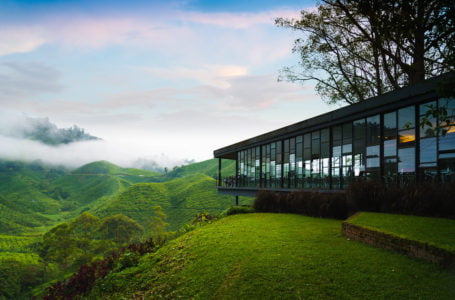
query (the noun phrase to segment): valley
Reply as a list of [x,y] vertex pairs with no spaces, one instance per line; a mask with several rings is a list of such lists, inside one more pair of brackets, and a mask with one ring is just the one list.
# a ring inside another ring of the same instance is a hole
[[[156,207],[160,206],[166,217],[166,231],[176,231],[183,225],[192,221],[198,213],[205,212],[212,215],[217,215],[233,204],[233,197],[220,195],[216,192],[214,175],[218,166],[218,161],[212,160],[174,168],[171,172],[162,173],[130,168],[122,168],[106,161],[93,162],[73,170],[57,166],[48,166],[38,161],[29,163],[18,161],[1,160],[0,165],[0,260],[3,266],[18,264],[27,270],[44,266],[43,257],[50,257],[43,254],[43,235],[56,229],[59,224],[72,227],[77,225],[80,220],[79,216],[84,213],[99,219],[100,224],[111,219],[126,218],[141,228],[140,233],[133,240],[145,239],[149,234],[149,226],[156,214]],[[77,251],[85,251],[85,246],[79,246],[87,237],[78,235],[66,243],[74,242],[76,251],[70,255],[80,257]],[[97,246],[91,250],[100,255],[122,245],[109,242],[101,248]],[[3,296],[28,294],[30,290],[3,294]],[[93,233],[97,244],[106,241],[106,237],[100,239],[99,234]],[[51,267],[56,268],[57,258],[53,257]],[[234,165],[227,166],[234,172]],[[5,269],[7,275],[12,269]],[[17,282],[9,285],[21,285]],[[78,264],[71,264],[73,269]]]

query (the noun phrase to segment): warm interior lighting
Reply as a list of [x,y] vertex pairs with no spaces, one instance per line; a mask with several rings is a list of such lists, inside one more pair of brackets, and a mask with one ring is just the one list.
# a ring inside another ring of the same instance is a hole
[[451,133],[455,133],[455,126],[453,126],[449,127],[448,130],[446,127],[445,129],[447,129],[447,131],[446,134]]
[[400,135],[399,138],[399,142],[401,143],[405,143],[415,141],[415,135],[411,134],[407,135]]

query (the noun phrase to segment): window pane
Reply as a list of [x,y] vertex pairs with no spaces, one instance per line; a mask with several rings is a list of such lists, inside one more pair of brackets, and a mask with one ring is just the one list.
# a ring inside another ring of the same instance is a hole
[[442,151],[451,150],[455,150],[455,127],[447,128],[448,127],[444,128],[446,130],[446,134],[439,137],[439,150]]
[[436,145],[437,147],[436,138],[425,138],[420,141],[420,162],[423,163],[432,162],[436,162],[437,160]]
[[330,132],[328,128],[326,129],[321,130],[321,141],[322,143],[327,142],[329,142],[330,136]]
[[415,172],[415,149],[413,148],[404,148],[398,150],[399,161],[398,164],[398,169],[399,173],[406,173]]
[[332,128],[332,134],[333,146],[336,146],[341,145],[342,129],[342,127],[340,126],[336,126]]
[[448,116],[443,119],[447,119],[445,120],[440,120],[441,127],[442,126],[455,125],[455,98],[442,98],[444,99],[439,99],[439,107],[440,109],[444,109],[447,115]]
[[396,130],[397,126],[396,121],[396,112],[390,112],[392,113],[385,114],[384,117],[384,140],[395,139],[396,139],[397,134]]
[[420,120],[420,124],[424,123],[423,124],[423,127],[420,126],[419,128],[420,132],[420,137],[423,138],[432,137],[436,136],[436,119],[430,116],[431,117],[421,117]]
[[419,113],[421,116],[426,114],[428,111],[436,109],[436,101],[432,101],[432,102],[425,103],[420,105],[419,108]]
[[385,140],[384,143],[384,156],[387,157],[396,156],[397,147],[397,143],[396,139],[392,139],[394,140]]
[[364,139],[365,137],[365,130],[366,128],[365,119],[361,119],[353,122],[354,132],[354,139]]
[[415,129],[411,129],[407,130],[401,130],[399,133],[399,143],[401,144],[410,143],[415,141]]
[[411,106],[398,110],[398,123],[399,129],[407,129],[414,128],[415,126],[415,110],[414,106]]
[[374,145],[379,145],[380,139],[380,122],[379,115],[378,115],[367,118],[367,137],[366,135],[367,141],[367,146]]

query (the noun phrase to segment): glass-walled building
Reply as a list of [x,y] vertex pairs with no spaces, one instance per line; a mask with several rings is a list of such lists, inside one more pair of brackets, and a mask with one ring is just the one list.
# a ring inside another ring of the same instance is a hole
[[[291,190],[301,189],[330,190],[343,190],[356,178],[381,180],[389,184],[404,184],[419,181],[455,181],[455,98],[438,97],[436,89],[439,82],[455,75],[451,73],[408,87],[398,90],[297,123],[214,151],[215,158],[219,158],[219,172],[218,189],[222,192],[241,195],[254,194],[258,189]],[[222,159],[236,160],[236,176],[224,177],[222,170]]]

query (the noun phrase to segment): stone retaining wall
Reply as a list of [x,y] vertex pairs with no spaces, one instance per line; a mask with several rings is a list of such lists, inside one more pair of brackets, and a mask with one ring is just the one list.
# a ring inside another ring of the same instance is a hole
[[455,267],[455,253],[424,243],[399,237],[389,234],[373,230],[356,225],[344,222],[342,224],[342,231],[345,236],[351,239],[357,240],[371,245],[373,246],[395,251],[414,257],[437,263],[445,267],[451,268]]

